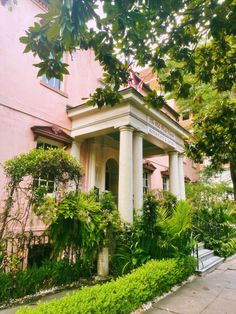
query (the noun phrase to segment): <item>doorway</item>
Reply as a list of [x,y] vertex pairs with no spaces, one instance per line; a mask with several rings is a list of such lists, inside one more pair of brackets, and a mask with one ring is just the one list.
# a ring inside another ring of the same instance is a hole
[[108,159],[106,163],[106,168],[105,185],[105,189],[113,194],[115,203],[118,204],[118,164],[115,159]]

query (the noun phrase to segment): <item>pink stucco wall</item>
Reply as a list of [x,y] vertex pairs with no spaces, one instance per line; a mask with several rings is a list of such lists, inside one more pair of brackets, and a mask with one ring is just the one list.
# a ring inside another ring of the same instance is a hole
[[[43,12],[42,8],[35,3],[38,1],[25,0],[21,0],[14,6],[12,12],[0,5],[0,115],[1,119],[0,128],[0,137],[1,141],[0,150],[0,163],[20,153],[25,152],[36,146],[32,132],[30,128],[35,125],[56,125],[69,134],[71,127],[71,122],[68,118],[66,112],[66,105],[76,105],[82,102],[81,97],[88,97],[100,84],[98,80],[102,75],[102,71],[99,65],[94,59],[94,55],[92,51],[75,51],[72,59],[69,55],[65,55],[65,60],[69,65],[69,70],[71,75],[65,77],[61,94],[55,91],[42,85],[40,78],[37,78],[37,69],[32,65],[40,61],[31,54],[23,54],[24,45],[19,42],[19,37],[23,36],[28,27],[32,25],[36,14]],[[0,193],[0,199],[3,192],[4,178],[1,168]]]
[[[161,172],[163,171],[167,171],[169,168],[169,159],[168,155],[164,156],[159,156],[153,157],[148,159],[156,168],[154,172],[152,173],[151,178],[151,187],[153,190],[157,190],[162,189],[163,185],[162,176]],[[199,165],[198,165],[194,163],[189,159],[185,157],[184,158],[184,171],[185,179],[192,181],[190,182],[195,182],[199,180],[199,175],[200,169]]]

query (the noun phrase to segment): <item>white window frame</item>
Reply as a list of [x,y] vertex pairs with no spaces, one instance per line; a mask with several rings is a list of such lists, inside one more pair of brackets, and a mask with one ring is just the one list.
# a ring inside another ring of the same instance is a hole
[[162,176],[162,187],[163,191],[169,191],[169,177],[167,176]]
[[151,172],[148,170],[144,168],[143,171],[143,192],[144,194],[148,193],[149,190],[150,192],[150,186],[151,176]]
[[45,74],[41,77],[41,81],[47,84],[51,87],[58,90],[62,90],[62,85],[63,85],[61,80],[58,79],[54,77],[50,78],[52,79],[47,79],[46,75]]
[[[52,147],[53,148],[63,148],[63,144],[54,140],[53,140],[39,136],[37,139],[36,146],[37,149],[38,144],[46,144]],[[55,180],[45,179],[40,177],[34,180],[38,182],[36,183],[38,187],[42,186],[46,186],[48,189],[48,186],[51,184],[49,183],[53,183],[53,191],[47,193],[47,195],[52,195],[55,193],[56,189],[56,187]],[[50,148],[49,146],[48,148]]]

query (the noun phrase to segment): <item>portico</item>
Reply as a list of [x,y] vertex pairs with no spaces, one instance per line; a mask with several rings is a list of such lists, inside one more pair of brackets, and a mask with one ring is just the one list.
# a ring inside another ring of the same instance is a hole
[[85,178],[82,189],[89,190],[95,187],[102,191],[107,188],[112,191],[117,201],[119,211],[121,216],[124,221],[133,223],[133,211],[134,207],[140,213],[143,201],[143,159],[158,155],[169,155],[169,163],[170,191],[180,199],[185,199],[183,164],[184,139],[188,136],[188,132],[166,114],[162,112],[146,107],[143,101],[143,96],[137,92],[134,88],[130,87],[120,92],[123,98],[122,103],[116,106],[99,109],[95,107],[89,107],[85,105],[81,105],[68,109],[68,115],[72,121],[72,131],[71,135],[74,139],[72,150],[72,154],[80,159],[85,172]]

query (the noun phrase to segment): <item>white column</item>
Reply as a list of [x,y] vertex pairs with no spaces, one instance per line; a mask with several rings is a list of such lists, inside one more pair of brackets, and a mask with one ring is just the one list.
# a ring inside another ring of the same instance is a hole
[[98,187],[100,193],[105,191],[105,170],[104,151],[104,139],[100,137],[96,139],[96,178],[95,183],[96,181],[96,187]]
[[176,151],[172,151],[170,152],[169,153],[169,180],[170,192],[176,196],[178,199],[179,197],[179,171],[178,156],[178,152]]
[[119,178],[118,201],[118,207],[121,217],[124,221],[129,223],[133,223],[133,158],[132,154],[133,146],[132,144],[133,140],[133,128],[129,126],[121,126],[120,129],[120,137],[119,160]]
[[82,141],[80,140],[75,140],[72,142],[71,151],[71,155],[75,157],[76,158],[80,159],[80,147],[82,143]]
[[134,203],[134,207],[141,215],[141,212],[143,204],[143,133],[141,132],[134,132],[133,143],[133,183]]
[[98,277],[102,278],[108,276],[109,272],[109,251],[108,247],[103,247],[101,251],[99,252],[97,262],[97,271]]
[[[82,140],[74,140],[71,147],[71,155],[76,158],[80,161],[81,154],[80,149],[82,142]],[[69,184],[68,190],[70,191],[74,191],[79,187],[77,186],[76,188],[76,185],[74,181],[72,183],[72,180]]]
[[89,161],[88,178],[88,191],[92,189],[96,186],[96,143],[94,139],[90,141],[90,150]]
[[184,158],[183,154],[179,154],[178,156],[179,174],[179,198],[183,200],[187,199],[186,198],[185,191],[185,186],[184,173],[183,160],[183,156]]

